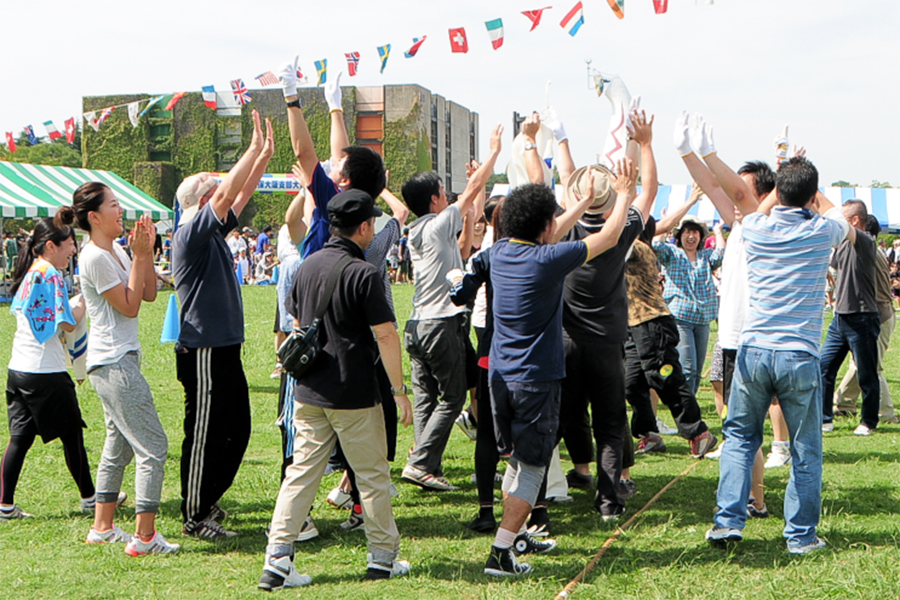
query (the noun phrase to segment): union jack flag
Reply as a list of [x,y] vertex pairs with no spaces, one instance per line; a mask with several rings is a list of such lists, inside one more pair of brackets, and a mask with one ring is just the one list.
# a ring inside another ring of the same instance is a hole
[[360,57],[360,52],[353,52],[349,53],[344,53],[348,63],[349,76],[355,76],[357,73]]
[[268,71],[264,73],[255,77],[255,78],[261,85],[265,86],[274,85],[278,83],[278,79],[272,72]]
[[242,105],[247,104],[252,100],[242,79],[235,79],[230,82],[234,93],[235,101]]

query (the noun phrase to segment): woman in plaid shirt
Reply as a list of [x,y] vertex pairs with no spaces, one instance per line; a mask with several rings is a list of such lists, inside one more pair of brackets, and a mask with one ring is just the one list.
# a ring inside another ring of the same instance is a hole
[[676,321],[680,337],[678,351],[687,381],[692,390],[696,395],[705,360],[709,335],[709,323],[716,318],[718,310],[717,291],[712,274],[721,264],[725,246],[725,242],[720,230],[716,231],[716,248],[703,248],[703,242],[708,233],[705,225],[694,217],[685,215],[675,232],[675,245],[669,244],[659,238],[653,245],[660,264],[665,268],[666,278],[664,297]]

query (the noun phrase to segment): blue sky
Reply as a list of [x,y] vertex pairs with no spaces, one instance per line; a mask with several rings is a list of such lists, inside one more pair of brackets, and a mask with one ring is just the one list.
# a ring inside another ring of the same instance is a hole
[[[316,59],[328,58],[331,72],[346,65],[343,52],[360,51],[360,74],[341,83],[363,85],[418,83],[481,114],[481,153],[485,153],[490,126],[500,122],[509,129],[512,111],[527,112],[547,105],[546,82],[551,79],[550,100],[566,125],[577,164],[593,161],[602,149],[610,112],[609,103],[587,87],[585,59],[604,73],[617,74],[656,116],[655,145],[663,183],[686,183],[688,177],[671,142],[675,119],[682,109],[702,112],[713,125],[720,157],[733,166],[747,159],[773,160],[772,139],[789,123],[791,141],[805,146],[827,184],[840,178],[865,185],[874,179],[900,185],[900,4],[894,0],[716,0],[713,6],[696,6],[693,0],[670,0],[668,14],[654,15],[652,0],[626,0],[624,21],[616,19],[605,0],[584,0],[585,24],[573,39],[558,25],[575,0],[509,0],[440,2],[436,0],[293,2],[275,1],[196,3],[161,0],[151,3],[49,0],[5,4],[5,48],[0,73],[9,90],[0,104],[0,130],[17,132],[30,123],[43,135],[43,121],[52,119],[61,131],[64,119],[80,114],[81,96],[120,93],[195,91],[208,84],[227,90],[229,80],[240,76],[250,85],[254,76],[299,54],[308,72]],[[470,53],[450,54],[447,31],[453,27],[466,27]],[[505,43],[499,50],[492,50],[484,23],[499,17],[504,21]],[[521,11],[553,4],[534,33]],[[389,42],[393,47],[386,72],[379,76],[376,47]],[[429,35],[417,58],[407,60],[402,54],[415,36]]]

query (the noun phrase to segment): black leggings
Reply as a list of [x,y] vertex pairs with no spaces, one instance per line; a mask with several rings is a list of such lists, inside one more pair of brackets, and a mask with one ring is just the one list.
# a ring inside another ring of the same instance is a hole
[[[32,434],[10,436],[9,441],[0,464],[0,503],[8,505],[14,504],[14,496],[19,477],[21,473],[25,458],[35,439],[36,435]],[[94,495],[95,490],[85,449],[81,430],[77,429],[73,433],[66,436],[60,436],[64,452],[65,460],[70,473],[78,486],[81,498],[88,498]]]

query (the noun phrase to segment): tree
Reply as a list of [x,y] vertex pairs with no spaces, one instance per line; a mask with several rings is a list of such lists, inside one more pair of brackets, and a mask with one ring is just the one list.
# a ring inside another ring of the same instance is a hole
[[17,151],[11,154],[6,147],[0,147],[0,160],[22,163],[81,168],[82,164],[82,156],[80,151],[79,134],[76,134],[76,144],[70,145],[62,138],[52,141],[40,141],[35,145],[30,145],[23,133],[17,143]]
[[834,182],[830,185],[833,187],[857,187],[856,184],[852,184],[844,180],[841,180]]
[[876,180],[872,180],[870,187],[875,188],[890,188],[892,187],[889,182],[880,182]]

